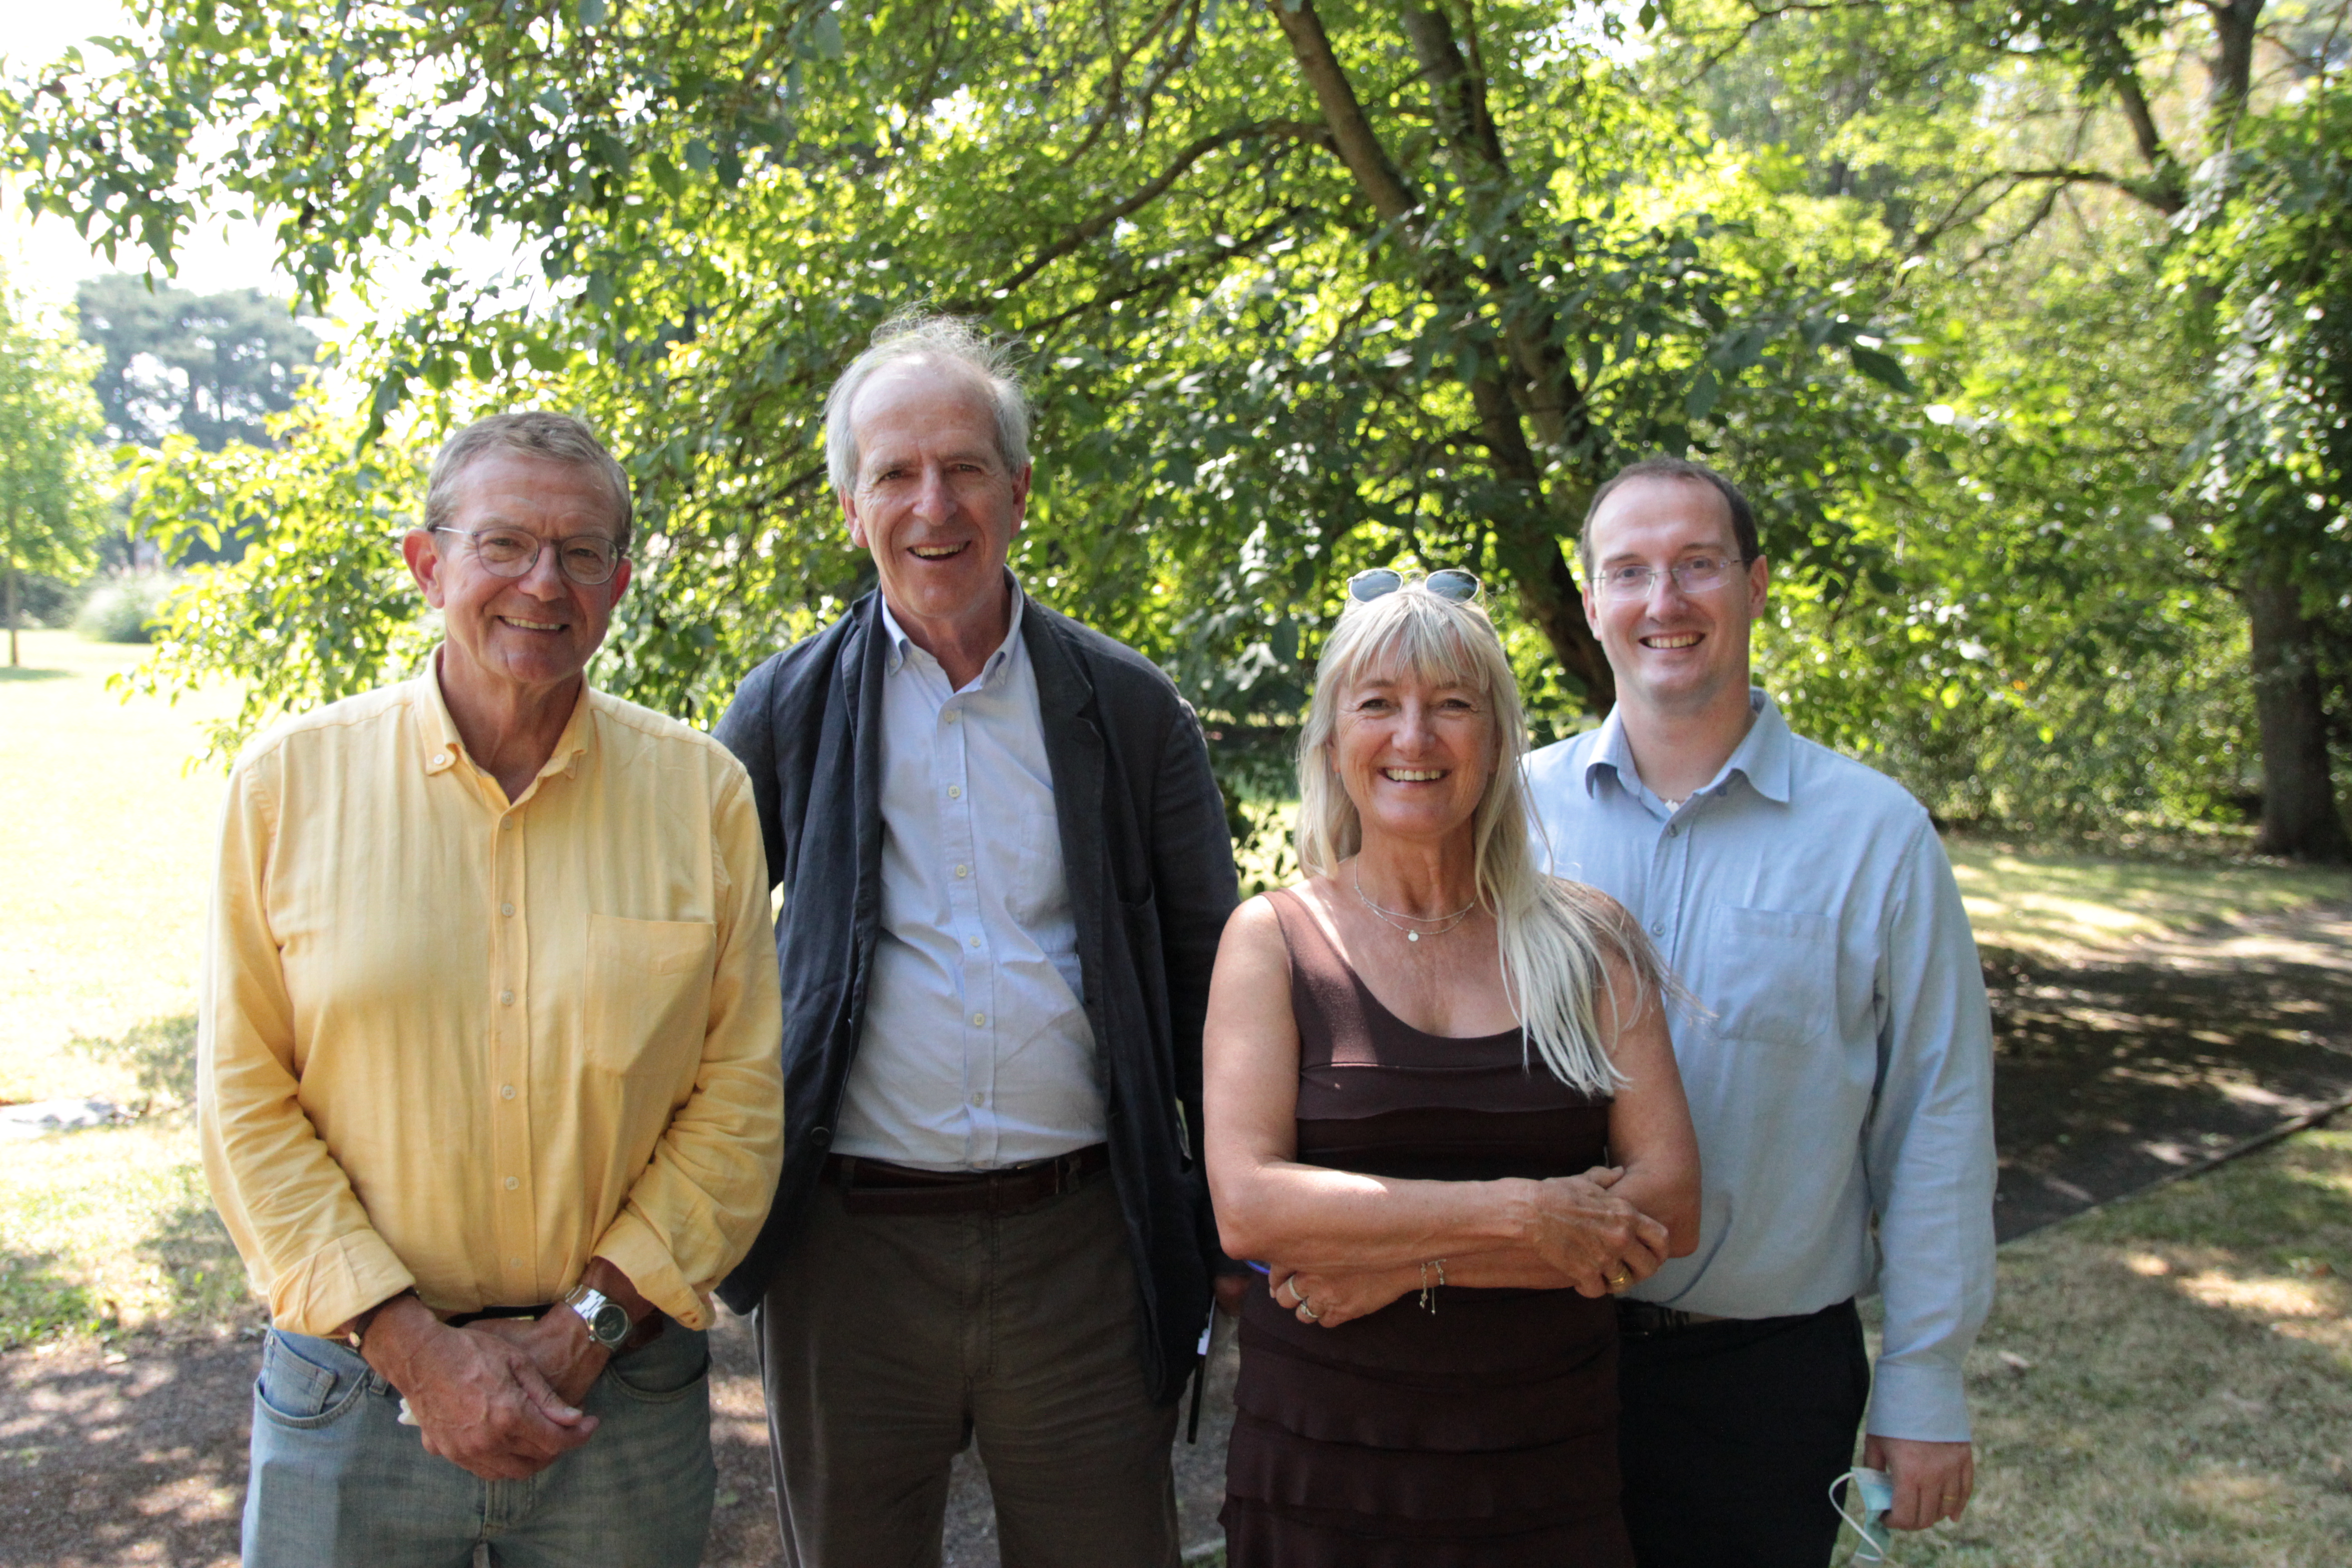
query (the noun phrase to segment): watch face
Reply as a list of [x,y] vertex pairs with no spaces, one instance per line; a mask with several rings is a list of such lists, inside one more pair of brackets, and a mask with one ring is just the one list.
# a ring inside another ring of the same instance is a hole
[[626,1310],[618,1303],[608,1300],[597,1310],[589,1325],[593,1339],[608,1347],[616,1345],[628,1337],[631,1326]]

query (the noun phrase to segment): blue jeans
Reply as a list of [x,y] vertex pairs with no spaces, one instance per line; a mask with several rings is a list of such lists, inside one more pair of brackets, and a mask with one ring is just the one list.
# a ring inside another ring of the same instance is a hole
[[651,1343],[614,1359],[583,1403],[602,1423],[589,1442],[528,1479],[488,1481],[425,1450],[418,1428],[397,1424],[399,1395],[357,1353],[340,1342],[270,1331],[253,1401],[250,1477],[242,1526],[245,1568],[469,1568],[477,1543],[488,1543],[490,1562],[512,1568],[694,1568],[699,1562],[713,1508],[715,1472],[710,1439],[707,1336],[672,1322]]

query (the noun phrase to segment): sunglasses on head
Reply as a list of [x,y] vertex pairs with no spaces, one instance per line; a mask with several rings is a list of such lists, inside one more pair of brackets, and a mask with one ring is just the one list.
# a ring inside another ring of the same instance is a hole
[[[1464,569],[1449,568],[1429,572],[1417,579],[1423,590],[1453,602],[1463,603],[1477,599],[1483,588],[1477,576]],[[1354,574],[1347,582],[1348,595],[1356,602],[1368,603],[1402,590],[1412,580],[1407,574],[1391,568],[1373,568]]]

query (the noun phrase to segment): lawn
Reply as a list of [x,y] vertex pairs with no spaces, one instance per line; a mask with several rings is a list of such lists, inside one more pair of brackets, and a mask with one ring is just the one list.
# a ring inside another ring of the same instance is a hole
[[[186,769],[202,744],[200,721],[233,710],[234,693],[204,694],[173,707],[152,698],[121,702],[104,683],[141,661],[144,647],[93,643],[59,630],[22,633],[22,668],[0,668],[0,854],[10,893],[0,929],[0,1102],[96,1095],[128,1105],[152,1100],[157,1111],[137,1124],[0,1146],[0,1348],[50,1335],[169,1323],[193,1330],[247,1316],[243,1275],[205,1195],[190,1119],[153,1089],[155,1047],[185,1041],[194,1005],[206,878],[225,781],[219,768]],[[138,1058],[143,1044],[152,1063],[144,1085]]]
[[2314,1568],[2352,1561],[2352,1131],[2311,1131],[2203,1175],[2058,1224],[2002,1249],[1998,1308],[1967,1368],[1979,1438],[1979,1493],[1963,1524],[1899,1540],[1894,1561],[1909,1568]]

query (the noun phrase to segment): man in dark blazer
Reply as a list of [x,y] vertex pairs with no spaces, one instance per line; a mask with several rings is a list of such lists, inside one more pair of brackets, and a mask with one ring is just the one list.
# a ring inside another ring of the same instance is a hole
[[950,317],[895,320],[835,383],[826,407],[830,474],[854,542],[872,552],[881,585],[830,626],[771,658],[744,680],[717,733],[750,770],[782,906],[786,1160],[764,1231],[720,1293],[739,1311],[756,1308],[786,1563],[807,1568],[938,1563],[951,1458],[975,1438],[991,1480],[1007,1568],[1173,1568],[1179,1559],[1170,1457],[1178,1397],[1194,1366],[1219,1257],[1199,1159],[1202,1026],[1213,956],[1237,890],[1223,813],[1197,721],[1161,671],[1129,648],[1028,600],[1006,563],[1030,492],[1026,405],[998,346]]

